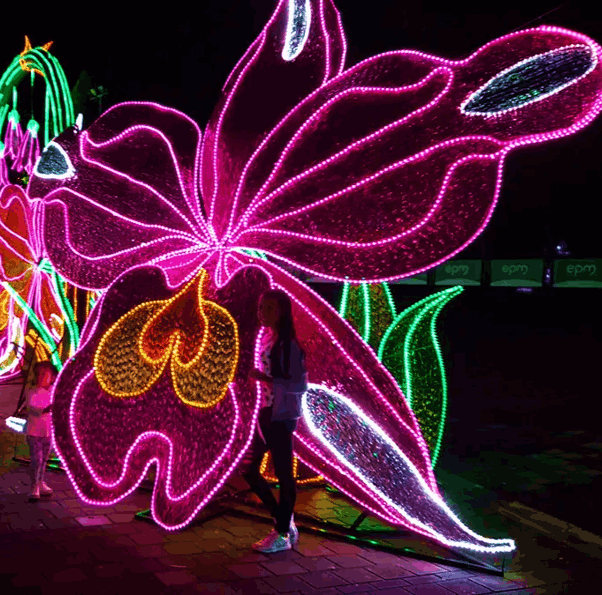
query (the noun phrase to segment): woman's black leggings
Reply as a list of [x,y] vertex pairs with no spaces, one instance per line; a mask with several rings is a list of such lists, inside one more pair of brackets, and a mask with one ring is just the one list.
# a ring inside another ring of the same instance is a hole
[[[260,409],[259,418],[259,423],[265,442],[256,428],[249,454],[251,461],[243,476],[251,488],[263,502],[276,522],[276,529],[280,534],[288,533],[296,499],[296,484],[293,475],[293,434],[297,424],[296,420],[271,422],[272,407]],[[279,503],[275,498],[268,483],[260,473],[260,468],[263,457],[268,450],[271,454],[275,472],[280,488]]]

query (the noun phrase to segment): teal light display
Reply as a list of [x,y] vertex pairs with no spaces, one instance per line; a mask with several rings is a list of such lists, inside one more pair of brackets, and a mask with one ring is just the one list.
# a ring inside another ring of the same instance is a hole
[[351,324],[368,344],[376,351],[385,332],[392,322],[395,316],[395,307],[388,283],[376,284],[363,283],[359,285],[344,284],[341,302],[338,313]]
[[352,325],[377,354],[378,359],[386,366],[396,380],[416,416],[430,451],[433,467],[437,462],[444,430],[447,405],[447,385],[444,364],[437,336],[436,324],[439,314],[448,302],[463,291],[462,286],[456,286],[426,297],[398,315],[389,285],[385,283],[372,285],[363,283],[359,285],[344,284],[343,288],[339,314]]
[[385,333],[378,349],[378,358],[393,375],[407,399],[419,423],[421,431],[429,448],[433,467],[435,466],[439,456],[444,429],[447,406],[447,384],[444,364],[438,339],[436,325],[439,314],[448,302],[464,290],[460,285],[437,293],[421,300],[397,316]]

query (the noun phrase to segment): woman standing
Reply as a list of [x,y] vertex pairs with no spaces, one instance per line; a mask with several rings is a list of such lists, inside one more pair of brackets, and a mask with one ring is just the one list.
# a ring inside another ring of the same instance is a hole
[[[252,490],[258,495],[273,517],[276,526],[266,538],[253,545],[254,550],[267,553],[289,550],[298,540],[298,532],[294,523],[293,514],[296,497],[296,487],[293,472],[293,433],[301,416],[301,397],[307,389],[307,378],[304,353],[297,341],[293,322],[291,301],[285,291],[271,290],[264,293],[260,300],[258,313],[261,324],[266,327],[262,338],[261,351],[262,370],[251,370],[250,377],[260,382],[263,400],[253,441],[250,450],[250,465],[244,475]],[[279,503],[275,498],[268,483],[260,474],[260,466],[265,453],[269,450],[271,454],[275,473],[280,486]]]

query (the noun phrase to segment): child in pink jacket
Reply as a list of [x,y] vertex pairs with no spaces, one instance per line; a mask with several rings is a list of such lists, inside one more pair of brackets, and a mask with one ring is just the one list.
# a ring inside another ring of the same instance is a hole
[[37,363],[34,369],[34,385],[27,395],[28,418],[26,428],[27,441],[30,451],[30,469],[32,480],[32,486],[30,496],[30,501],[37,501],[42,496],[50,496],[53,492],[44,481],[44,474],[51,447],[51,387],[56,377],[56,372],[51,362],[46,361]]

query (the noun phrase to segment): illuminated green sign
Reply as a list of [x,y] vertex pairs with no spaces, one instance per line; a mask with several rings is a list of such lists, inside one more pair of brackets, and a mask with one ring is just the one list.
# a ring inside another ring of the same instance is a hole
[[440,266],[435,269],[435,285],[449,285],[478,286],[481,282],[482,260],[451,260]]
[[515,260],[497,260],[491,261],[491,286],[528,287],[540,287],[542,283],[544,264],[542,260],[532,259],[519,259]]
[[572,259],[560,260],[554,262],[554,287],[602,287],[602,259],[586,259],[582,260]]

